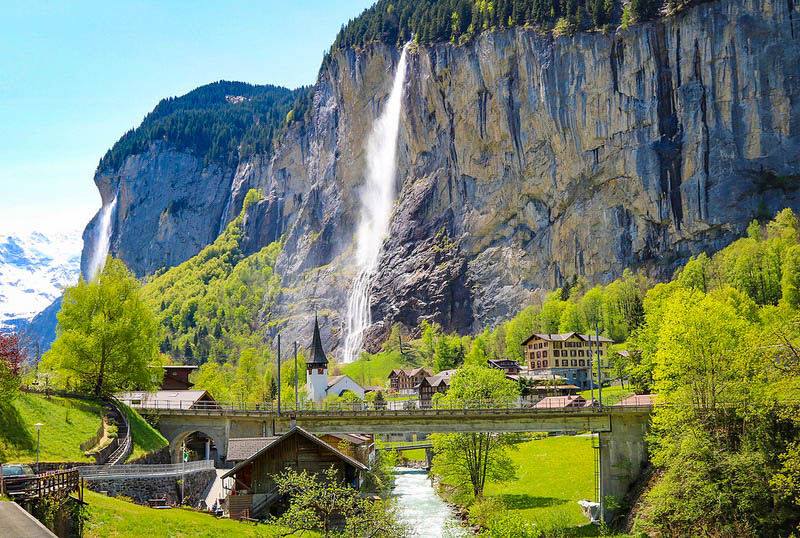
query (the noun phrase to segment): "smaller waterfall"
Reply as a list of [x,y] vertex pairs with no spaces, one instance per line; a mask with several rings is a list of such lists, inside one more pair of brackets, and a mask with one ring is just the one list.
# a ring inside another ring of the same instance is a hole
[[407,45],[403,48],[396,70],[391,91],[382,113],[375,123],[367,141],[366,154],[366,173],[365,182],[360,192],[361,205],[359,226],[356,235],[356,265],[359,271],[349,295],[347,307],[347,323],[343,361],[349,363],[356,359],[362,348],[364,331],[371,325],[370,304],[370,293],[373,277],[376,272],[383,243],[388,232],[395,197],[397,148],[406,68]]
[[111,202],[103,205],[98,216],[98,222],[93,245],[87,270],[87,279],[94,280],[103,268],[109,251],[112,228],[112,220],[117,202],[116,194]]

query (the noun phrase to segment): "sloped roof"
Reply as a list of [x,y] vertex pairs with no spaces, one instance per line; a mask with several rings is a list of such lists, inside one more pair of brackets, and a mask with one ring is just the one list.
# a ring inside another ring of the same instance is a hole
[[279,436],[270,436],[268,437],[240,438],[231,438],[228,442],[226,457],[227,461],[241,461],[248,458],[281,437]]
[[[598,341],[598,338],[594,335],[590,335],[573,332],[567,333],[559,333],[555,334],[547,333],[535,333],[521,343],[524,345],[536,338],[548,341],[565,341],[572,337],[576,337],[583,341],[592,342]],[[599,342],[613,343],[613,340],[601,335],[599,338]]]
[[321,365],[327,365],[328,361],[322,345],[317,315],[315,315],[315,319],[312,343],[310,354],[311,360],[306,364]]
[[534,408],[545,409],[552,408],[583,407],[586,403],[586,399],[579,395],[569,395],[567,396],[556,396],[546,397],[535,404]]
[[249,464],[270,448],[279,444],[293,435],[300,435],[328,450],[334,453],[341,459],[351,465],[361,470],[367,470],[366,466],[360,462],[348,456],[329,444],[323,441],[309,432],[298,426],[295,426],[287,432],[274,440],[243,461],[239,463],[232,469],[223,475],[222,479],[227,478],[233,475],[245,466]]
[[162,407],[173,406],[176,408],[188,408],[205,397],[211,400],[213,400],[206,390],[161,390],[152,392],[142,391],[133,391],[115,394],[117,398],[126,403],[136,400],[142,402],[136,406],[147,408],[150,407]]
[[420,373],[424,373],[429,374],[430,370],[425,367],[417,367],[419,368],[407,369],[394,369],[390,372],[389,377],[393,375],[398,375],[402,373],[409,377],[412,377]]

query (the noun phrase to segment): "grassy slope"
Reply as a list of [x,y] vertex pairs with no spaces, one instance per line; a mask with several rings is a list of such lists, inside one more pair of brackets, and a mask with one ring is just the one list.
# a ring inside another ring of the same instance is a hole
[[281,535],[281,529],[273,526],[241,523],[227,519],[218,519],[210,515],[183,509],[155,510],[118,499],[111,498],[91,491],[85,490],[85,499],[89,506],[89,520],[86,526],[85,537],[90,538],[98,537],[107,538],[136,538],[144,536],[177,538],[182,537],[191,538],[231,536],[254,537],[272,537]]
[[36,432],[33,425],[38,422],[43,423],[41,434],[40,460],[46,462],[69,461],[74,462],[95,460],[84,455],[79,445],[95,435],[100,425],[103,412],[102,406],[92,402],[70,398],[52,397],[48,399],[39,394],[21,393],[13,402],[0,404],[0,460],[20,462],[33,462],[36,457]]
[[168,445],[168,441],[135,411],[127,406],[121,405],[122,409],[130,425],[134,445],[129,460],[132,460],[142,456],[149,452],[155,451]]
[[591,437],[577,436],[560,436],[525,442],[519,445],[519,450],[512,452],[512,458],[518,466],[517,479],[506,483],[494,483],[487,485],[485,495],[501,499],[509,510],[517,512],[526,519],[547,525],[556,524],[569,527],[580,533],[578,528],[586,525],[587,521],[576,501],[583,499],[595,500],[594,456]]
[[[603,401],[603,405],[613,405],[634,394],[634,391],[628,387],[623,389],[621,385],[612,385],[614,386],[604,387],[602,391]],[[586,390],[578,393],[586,399],[589,400],[592,395],[592,390]],[[594,392],[594,397],[598,399],[598,393],[596,389]]]
[[348,364],[342,364],[340,367],[341,373],[349,376],[362,385],[381,386],[388,386],[388,377],[393,368],[408,368],[399,352],[385,352],[370,356],[369,360],[360,359]]

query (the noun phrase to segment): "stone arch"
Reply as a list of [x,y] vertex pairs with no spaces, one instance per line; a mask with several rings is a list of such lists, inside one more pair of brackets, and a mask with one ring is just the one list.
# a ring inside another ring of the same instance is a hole
[[227,440],[224,434],[215,431],[214,427],[194,426],[186,426],[170,440],[169,448],[171,461],[174,463],[178,463],[182,461],[181,448],[184,442],[194,434],[200,434],[211,439],[216,449],[216,454],[214,457],[216,463],[220,463],[226,452],[227,448]]

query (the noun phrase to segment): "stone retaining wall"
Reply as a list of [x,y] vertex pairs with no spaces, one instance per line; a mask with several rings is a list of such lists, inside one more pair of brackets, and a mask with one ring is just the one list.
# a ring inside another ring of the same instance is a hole
[[[120,496],[127,497],[140,504],[146,504],[149,499],[166,498],[168,504],[180,504],[181,498],[180,475],[175,476],[159,477],[137,476],[114,478],[86,479],[86,487],[94,491],[105,492],[111,497]],[[216,478],[216,472],[212,468],[200,471],[186,473],[184,493],[188,503],[193,506],[197,506],[210,482]]]

